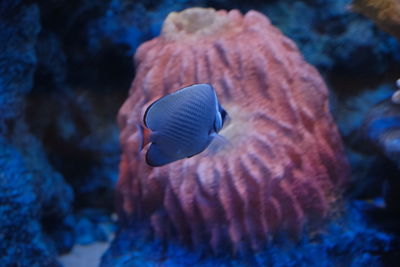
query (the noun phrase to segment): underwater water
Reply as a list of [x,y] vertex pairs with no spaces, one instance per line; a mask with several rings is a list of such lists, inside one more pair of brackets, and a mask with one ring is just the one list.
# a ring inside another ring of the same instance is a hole
[[[1,0],[0,5],[0,266],[349,266],[400,266],[400,101],[393,96],[400,73],[400,45],[397,25],[391,19],[399,15],[395,0],[374,1],[326,0],[209,1],[71,0],[45,1]],[[213,143],[201,153],[154,169],[145,163],[146,148],[138,150],[139,136],[134,123],[143,121],[143,113],[154,100],[193,83],[209,83],[215,88],[220,106],[214,116],[224,108],[227,113],[226,124],[215,130],[228,144],[218,146]],[[170,12],[180,12],[193,6],[238,12],[178,13],[169,28],[163,25]],[[283,180],[277,184],[263,182]],[[269,198],[252,198],[258,194]]]

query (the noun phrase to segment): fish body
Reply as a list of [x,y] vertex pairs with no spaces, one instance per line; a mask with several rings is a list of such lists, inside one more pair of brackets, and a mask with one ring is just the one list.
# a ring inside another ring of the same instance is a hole
[[181,89],[157,100],[150,105],[145,112],[143,120],[145,127],[151,130],[149,141],[151,144],[146,154],[146,162],[151,166],[160,166],[185,158],[193,156],[204,151],[223,126],[226,113],[219,103],[217,97],[215,90],[210,84],[196,84]]

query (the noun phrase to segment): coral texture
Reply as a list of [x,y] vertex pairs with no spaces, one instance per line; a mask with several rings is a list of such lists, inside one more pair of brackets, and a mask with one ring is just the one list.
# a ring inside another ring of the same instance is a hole
[[[156,235],[161,238],[168,238],[176,233],[181,241],[194,245],[209,244],[216,253],[225,244],[231,244],[234,252],[249,248],[259,250],[264,242],[281,230],[297,236],[307,221],[317,222],[329,214],[331,204],[337,200],[337,194],[346,178],[347,166],[343,157],[341,141],[328,111],[327,89],[317,71],[305,62],[292,42],[271,25],[266,17],[255,11],[250,11],[244,16],[235,10],[229,12],[194,8],[178,13],[171,13],[165,21],[161,36],[142,45],[136,55],[137,73],[128,98],[121,109],[118,117],[121,131],[122,156],[118,186],[118,204],[122,221],[126,223],[132,220],[149,219]],[[160,168],[151,168],[144,163],[144,151],[138,153],[140,140],[137,128],[141,121],[144,107],[153,99],[193,83],[211,83],[216,89],[221,103],[231,117],[231,121],[220,133],[230,143],[221,147],[216,141],[204,152],[197,156],[170,164]]]

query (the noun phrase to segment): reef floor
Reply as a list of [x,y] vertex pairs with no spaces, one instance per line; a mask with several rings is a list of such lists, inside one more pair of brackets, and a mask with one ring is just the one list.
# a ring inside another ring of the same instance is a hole
[[89,245],[75,245],[70,253],[62,255],[58,258],[64,267],[96,267],[100,265],[101,256],[106,250],[109,246],[111,242],[96,242]]

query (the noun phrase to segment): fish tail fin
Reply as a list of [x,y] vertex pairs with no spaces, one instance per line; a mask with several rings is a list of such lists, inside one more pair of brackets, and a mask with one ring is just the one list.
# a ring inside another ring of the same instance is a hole
[[137,127],[140,138],[139,152],[140,151],[142,151],[147,144],[150,143],[150,138],[151,132],[148,128],[141,126],[143,125],[138,124]]

